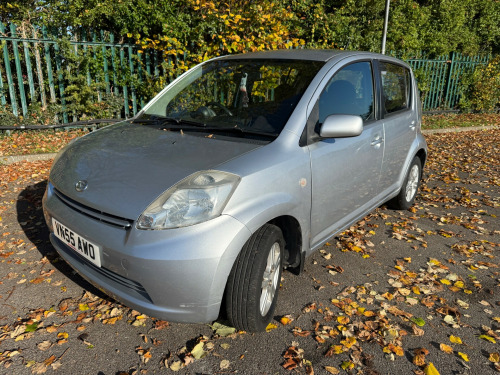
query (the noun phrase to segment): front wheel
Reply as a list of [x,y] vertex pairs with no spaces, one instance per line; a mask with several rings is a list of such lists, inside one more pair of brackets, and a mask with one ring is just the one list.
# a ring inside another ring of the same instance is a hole
[[244,246],[236,260],[229,277],[226,289],[226,310],[228,319],[236,329],[251,332],[258,332],[264,330],[272,319],[278,296],[283,261],[284,241],[281,230],[274,225],[266,224],[253,234]]
[[412,162],[410,166],[409,170],[399,194],[388,202],[388,206],[393,209],[402,210],[406,210],[410,208],[413,204],[415,200],[416,194],[419,186],[422,173],[422,165],[421,161],[419,157],[415,157]]

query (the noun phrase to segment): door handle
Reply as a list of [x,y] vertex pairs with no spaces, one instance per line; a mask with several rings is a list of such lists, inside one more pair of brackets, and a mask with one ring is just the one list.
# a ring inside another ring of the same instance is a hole
[[382,138],[379,136],[375,138],[371,141],[371,145],[373,146],[377,146],[381,144],[382,142],[383,144],[383,138]]
[[416,124],[415,126],[416,122],[414,119],[413,122],[412,120],[409,126],[411,130],[415,130]]

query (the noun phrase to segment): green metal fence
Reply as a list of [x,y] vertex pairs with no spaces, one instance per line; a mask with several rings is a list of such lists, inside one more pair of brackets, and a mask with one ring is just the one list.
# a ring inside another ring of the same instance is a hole
[[[43,109],[48,103],[57,103],[61,105],[63,114],[59,121],[66,124],[70,116],[74,122],[79,119],[74,114],[65,109],[69,99],[67,93],[70,83],[68,79],[68,62],[61,52],[61,33],[44,27],[28,29],[11,24],[7,27],[0,22],[0,104],[16,115],[27,116],[29,104],[40,103]],[[137,92],[138,84],[149,78],[167,77],[163,80],[166,84],[175,77],[175,62],[186,56],[171,56],[155,50],[145,50],[140,53],[137,45],[121,41],[116,43],[113,35],[102,31],[98,33],[86,32],[71,36],[70,44],[76,55],[84,55],[91,58],[98,69],[86,72],[86,85],[101,82],[102,93],[98,92],[98,102],[105,95],[112,95],[123,99],[123,107],[116,117],[129,117],[137,113],[149,98],[147,94]],[[457,106],[460,96],[460,81],[463,75],[475,69],[478,65],[487,63],[490,57],[484,56],[471,57],[456,53],[436,58],[429,58],[420,52],[416,55],[404,58],[414,69],[423,92],[423,105],[425,110],[444,109],[451,109]],[[123,80],[120,75],[125,71],[135,79]]]
[[[74,122],[78,119],[66,110],[67,99],[65,93],[70,83],[68,79],[68,61],[61,52],[61,34],[46,27],[36,28],[30,27],[29,32],[12,24],[7,27],[0,22],[0,102],[2,106],[7,106],[14,115],[27,115],[30,103],[40,103],[44,109],[48,103],[57,103],[62,106],[63,115],[60,121],[67,123],[70,116]],[[137,113],[150,98],[145,95],[138,94],[134,82],[138,84],[145,82],[146,77],[154,78],[163,77],[167,83],[175,77],[173,70],[176,61],[185,56],[167,56],[162,52],[154,50],[139,51],[139,47],[135,44],[121,41],[116,43],[114,35],[102,31],[98,33],[92,32],[81,32],[77,35],[72,35],[69,42],[75,56],[84,55],[93,59],[99,69],[86,72],[86,81],[89,86],[100,81],[103,92],[97,95],[99,102],[103,95],[113,95],[123,99],[123,108],[117,117],[129,117]],[[124,71],[129,76],[128,82],[123,78]]]
[[423,93],[423,106],[424,110],[446,109],[453,109],[458,105],[460,98],[460,82],[464,74],[471,73],[479,64],[486,64],[489,60],[491,56],[467,56],[453,51],[450,56],[440,56],[436,58],[427,58],[421,55],[405,59],[415,72]]

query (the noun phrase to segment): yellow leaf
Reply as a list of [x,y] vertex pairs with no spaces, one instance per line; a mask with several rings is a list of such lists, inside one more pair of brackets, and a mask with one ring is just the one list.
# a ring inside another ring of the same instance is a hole
[[333,353],[338,355],[339,354],[343,353],[343,346],[341,345],[334,345],[333,348]]
[[343,340],[342,339],[340,343],[344,345],[347,349],[350,349],[355,343],[356,345],[356,338],[352,337],[350,337]]
[[353,369],[355,365],[353,365],[355,364],[349,361],[344,361],[341,365],[342,369],[347,371],[349,369]]
[[441,283],[447,285],[451,285],[451,282],[449,280],[445,279],[441,279],[441,281],[440,279]]
[[453,352],[453,348],[451,346],[441,343],[440,346],[440,350],[448,354],[454,353]]
[[66,332],[62,332],[58,333],[57,337],[60,339],[67,339],[69,336],[70,335]]
[[462,344],[462,341],[460,337],[455,336],[451,335],[449,339],[450,339],[450,342],[457,344]]
[[459,281],[461,280],[457,281],[454,283],[454,287],[455,286],[459,288],[464,288],[464,284],[463,281]]
[[80,311],[84,311],[89,310],[89,306],[86,304],[79,304],[79,309]]
[[491,342],[495,344],[496,342],[494,338],[490,336],[486,335],[480,335],[479,338],[484,339]]
[[464,293],[468,294],[472,294],[472,291],[467,289],[464,289]]
[[431,361],[424,369],[424,371],[425,375],[440,375],[440,374]]
[[365,259],[370,257],[370,255],[368,254],[364,254],[363,253],[362,258],[366,258]]
[[277,326],[275,324],[271,323],[269,323],[265,330],[267,331],[265,332],[268,332],[272,330],[277,328]]
[[291,320],[291,319],[285,316],[283,316],[280,320],[280,321],[283,325],[287,325],[290,324]]
[[458,354],[464,361],[468,362],[469,360],[468,355],[464,353],[460,352],[458,352]]
[[337,317],[337,319],[338,323],[344,325],[349,323],[350,321],[349,317],[345,316],[341,316]]
[[490,353],[489,360],[490,361],[494,363],[496,363],[500,362],[500,354],[496,352],[492,353]]

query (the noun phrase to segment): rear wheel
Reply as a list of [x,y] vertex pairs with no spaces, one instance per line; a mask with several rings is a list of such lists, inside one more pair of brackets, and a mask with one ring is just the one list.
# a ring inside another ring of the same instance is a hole
[[236,260],[228,280],[226,291],[226,307],[227,317],[235,328],[251,332],[263,331],[272,319],[274,312],[278,295],[283,262],[284,240],[281,230],[274,225],[266,224],[253,234],[244,246]]
[[421,161],[419,157],[415,157],[412,162],[410,166],[409,170],[399,194],[388,202],[388,206],[391,208],[401,210],[405,210],[409,208],[413,205],[420,182],[421,177],[422,173],[422,168]]

